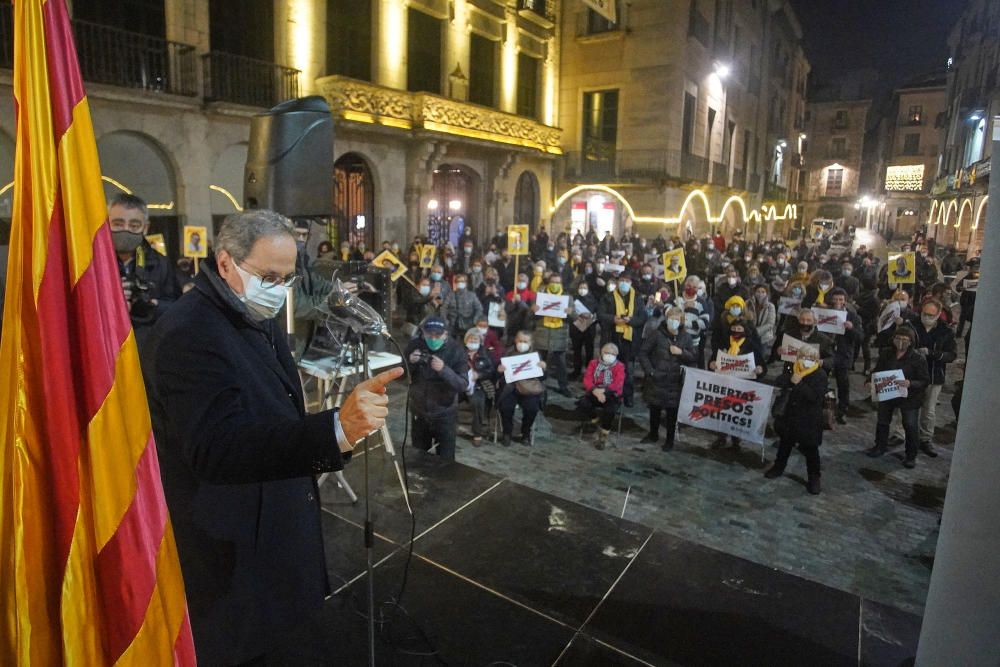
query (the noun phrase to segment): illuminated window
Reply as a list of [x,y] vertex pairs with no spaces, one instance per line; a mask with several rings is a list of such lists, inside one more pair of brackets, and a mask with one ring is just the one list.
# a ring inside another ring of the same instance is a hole
[[886,191],[903,191],[918,192],[923,190],[923,183],[925,168],[924,164],[918,165],[894,166],[888,167],[886,171],[885,186]]
[[843,174],[844,170],[841,168],[831,168],[827,170],[826,191],[826,196],[831,197],[841,197],[843,181]]
[[922,105],[911,105],[907,115],[907,122],[911,125],[920,125],[922,122]]

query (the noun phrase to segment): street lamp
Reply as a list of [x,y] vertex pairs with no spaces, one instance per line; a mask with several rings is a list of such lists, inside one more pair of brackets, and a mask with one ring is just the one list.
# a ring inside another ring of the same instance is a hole
[[435,199],[430,199],[428,202],[427,206],[428,210],[432,211],[436,211],[437,210],[439,206],[439,202]]
[[713,65],[715,74],[721,79],[725,79],[730,75],[731,69],[729,65],[722,62],[716,61]]

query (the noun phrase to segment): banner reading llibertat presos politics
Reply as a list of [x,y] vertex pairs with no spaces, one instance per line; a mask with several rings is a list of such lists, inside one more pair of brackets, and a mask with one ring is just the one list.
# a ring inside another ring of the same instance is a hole
[[754,381],[686,367],[677,421],[694,427],[737,437],[756,444],[763,443],[765,429],[773,397],[774,387]]

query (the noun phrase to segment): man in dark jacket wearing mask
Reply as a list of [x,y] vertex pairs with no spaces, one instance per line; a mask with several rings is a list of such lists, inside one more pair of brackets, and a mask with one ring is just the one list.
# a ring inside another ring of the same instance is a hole
[[384,386],[403,372],[399,367],[360,384],[338,409],[306,415],[300,381],[281,325],[273,319],[283,305],[287,287],[295,282],[296,247],[289,220],[272,211],[255,210],[228,217],[216,237],[216,256],[205,261],[193,287],[158,322],[150,334],[142,359],[165,496],[176,536],[196,650],[200,664],[267,663],[288,631],[301,625],[329,594],[316,474],[342,469],[356,443],[382,426],[388,411]]
[[937,456],[932,444],[936,422],[936,405],[945,381],[946,366],[957,358],[957,346],[953,330],[940,317],[943,306],[938,300],[929,300],[921,306],[921,326],[917,328],[917,351],[927,359],[930,381],[925,391],[920,411],[919,431],[920,451],[931,457]]
[[875,440],[875,444],[868,452],[868,456],[875,458],[883,455],[887,452],[890,427],[893,414],[896,409],[900,409],[905,435],[905,453],[904,466],[908,468],[915,467],[919,439],[918,430],[919,413],[925,391],[930,378],[926,359],[915,349],[916,333],[911,326],[899,326],[893,331],[892,348],[882,348],[874,372],[893,370],[902,370],[904,379],[898,383],[907,390],[907,396],[879,402]]
[[411,379],[410,408],[413,414],[412,423],[412,441],[415,446],[426,451],[430,450],[433,440],[438,441],[437,454],[446,460],[454,461],[457,424],[458,396],[467,390],[469,365],[463,347],[448,336],[444,319],[437,315],[431,315],[421,324],[419,335],[410,340],[405,352],[410,364]]
[[180,295],[180,288],[174,271],[167,259],[158,253],[145,239],[149,226],[146,203],[140,198],[126,193],[117,193],[111,200],[108,212],[114,247],[118,257],[118,264],[124,295],[131,319],[137,343],[141,350],[152,326],[166,310]]

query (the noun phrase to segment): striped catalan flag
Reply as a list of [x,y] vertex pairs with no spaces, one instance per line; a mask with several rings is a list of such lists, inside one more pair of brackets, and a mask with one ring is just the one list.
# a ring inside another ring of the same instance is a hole
[[195,659],[180,567],[163,493],[135,340],[123,297],[106,214],[95,139],[64,0],[17,0],[14,5],[14,90],[16,121],[14,206],[0,362],[0,665],[192,665]]

